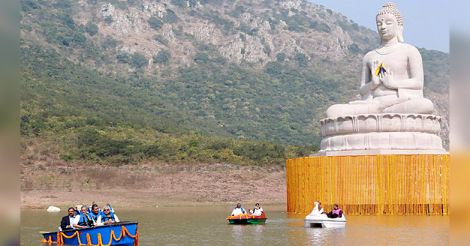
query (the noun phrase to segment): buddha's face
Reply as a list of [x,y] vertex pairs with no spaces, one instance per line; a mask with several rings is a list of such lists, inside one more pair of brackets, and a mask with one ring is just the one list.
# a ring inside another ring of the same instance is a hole
[[381,14],[383,15],[378,15],[376,18],[377,30],[382,40],[390,40],[397,37],[398,31],[399,28],[398,23],[394,15],[390,14]]

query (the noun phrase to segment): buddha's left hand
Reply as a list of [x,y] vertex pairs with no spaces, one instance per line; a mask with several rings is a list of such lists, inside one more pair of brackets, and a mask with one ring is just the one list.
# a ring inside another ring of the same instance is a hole
[[390,71],[386,71],[388,72],[382,73],[379,76],[379,77],[383,84],[388,88],[393,89],[397,89],[397,88],[393,79],[393,73]]

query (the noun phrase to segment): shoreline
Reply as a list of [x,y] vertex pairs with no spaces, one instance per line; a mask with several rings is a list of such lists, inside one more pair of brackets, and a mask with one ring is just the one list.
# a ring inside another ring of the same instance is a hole
[[[69,207],[84,203],[84,204],[89,205],[94,201],[101,206],[109,202],[116,208],[120,209],[142,209],[165,208],[190,207],[224,206],[231,206],[239,202],[243,204],[250,204],[258,202],[266,206],[285,206],[287,205],[285,201],[263,201],[253,200],[231,201],[194,201],[174,200],[170,199],[164,200],[154,201],[142,199],[137,203],[135,203],[135,199],[125,196],[119,198],[107,197],[103,198],[103,200],[97,199],[90,201],[86,200],[82,202],[75,202],[78,200],[72,199],[63,199],[63,197],[72,195],[74,193],[59,191],[56,194],[60,195],[56,197],[46,196],[40,196],[45,191],[29,191],[21,193],[22,199],[22,203],[20,207],[21,210],[46,210],[49,206],[53,206],[61,208],[61,210],[65,210]],[[39,197],[39,200],[32,201],[33,199]],[[126,200],[131,200],[134,202],[126,202]]]
[[45,165],[40,168],[36,165],[24,167],[22,169],[21,209],[46,209],[49,205],[65,208],[83,203],[90,204],[94,201],[100,205],[109,203],[118,208],[144,208],[194,206],[217,205],[231,205],[241,202],[246,204],[257,203],[279,205],[286,204],[285,170],[283,166],[264,166],[221,164],[182,164],[148,163],[120,166],[111,166],[95,164],[85,164],[58,162],[51,165]]
[[[191,208],[204,208],[208,207],[217,208],[234,207],[237,203],[227,202],[178,202],[174,201],[174,202],[165,201],[158,204],[153,205],[149,204],[142,206],[125,206],[122,204],[112,204],[114,209],[121,211],[125,211],[142,210],[144,211],[156,209],[168,209]],[[271,202],[261,203],[263,207],[269,207],[273,211],[281,211],[286,212],[286,208],[287,204],[283,202]],[[43,204],[38,204],[36,205],[25,205],[20,207],[20,211],[46,211],[49,205]],[[67,208],[71,207],[76,205],[70,205],[66,202],[61,203],[51,204],[51,205],[59,208],[62,210],[58,213],[63,213],[63,211],[67,211]],[[250,207],[257,202],[253,201],[241,201],[242,205],[246,207]],[[97,202],[100,207],[106,204],[103,202]],[[53,215],[56,212],[52,212]],[[274,210],[271,208],[275,208]]]

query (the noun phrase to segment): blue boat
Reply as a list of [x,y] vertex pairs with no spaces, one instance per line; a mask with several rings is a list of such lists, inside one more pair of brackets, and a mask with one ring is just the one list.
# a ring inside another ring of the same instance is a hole
[[111,225],[106,225],[90,228],[49,232],[40,232],[43,236],[42,242],[50,245],[54,244],[59,245],[102,245],[137,246],[139,237],[138,228],[138,222],[119,222]]

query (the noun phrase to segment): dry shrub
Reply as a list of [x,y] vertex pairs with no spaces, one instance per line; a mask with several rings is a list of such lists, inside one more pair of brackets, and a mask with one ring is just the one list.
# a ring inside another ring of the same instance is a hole
[[[143,175],[139,174],[133,174],[128,171],[120,171],[115,167],[92,167],[94,168],[86,169],[80,172],[83,180],[83,178],[87,178],[87,183],[95,185],[97,189],[101,189],[108,190],[117,188],[126,189],[132,189],[144,187],[149,180],[149,178]],[[125,166],[118,168],[121,169],[126,169],[126,167]]]

